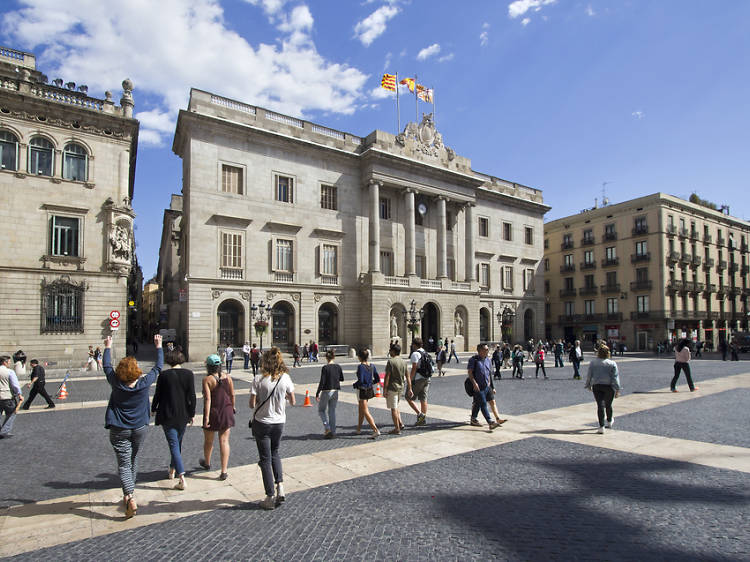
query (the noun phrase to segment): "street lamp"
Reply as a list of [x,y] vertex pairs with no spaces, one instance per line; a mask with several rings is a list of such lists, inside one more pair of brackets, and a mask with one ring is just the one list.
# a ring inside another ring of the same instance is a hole
[[418,311],[416,308],[416,302],[412,299],[410,303],[410,308],[408,312],[407,327],[411,333],[412,345],[414,340],[414,334],[418,329],[422,319],[424,315],[424,311],[421,307]]
[[506,343],[510,343],[510,339],[512,334],[512,325],[516,314],[513,309],[506,305],[502,311],[498,311],[497,315],[498,321],[501,325],[503,339]]
[[266,311],[267,306],[262,299],[257,306],[251,303],[251,310],[254,321],[254,326],[256,333],[260,338],[260,351],[263,351],[263,334],[268,326],[268,322],[265,311]]

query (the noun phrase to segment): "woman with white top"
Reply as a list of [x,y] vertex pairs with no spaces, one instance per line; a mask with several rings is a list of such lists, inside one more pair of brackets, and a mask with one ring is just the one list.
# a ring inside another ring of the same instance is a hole
[[621,388],[617,364],[610,357],[610,349],[602,343],[597,349],[597,355],[589,364],[588,373],[585,388],[592,391],[597,405],[597,413],[599,425],[598,434],[604,434],[605,428],[611,428],[614,422],[612,405],[613,399],[619,396]]
[[[259,460],[266,496],[261,503],[262,508],[271,510],[285,500],[281,459],[279,455],[279,447],[286,418],[285,409],[287,400],[293,407],[295,403],[294,386],[283,361],[279,347],[273,347],[263,354],[261,365],[262,374],[255,376],[250,391],[249,406],[253,409],[252,430],[258,450]],[[276,494],[274,498],[274,485]]]
[[675,347],[675,352],[674,375],[671,381],[670,388],[672,392],[678,392],[676,388],[676,384],[679,378],[680,372],[684,371],[686,380],[691,392],[698,390],[698,387],[694,386],[691,374],[691,370],[689,364],[691,358],[690,347],[690,341],[684,338],[682,338]]

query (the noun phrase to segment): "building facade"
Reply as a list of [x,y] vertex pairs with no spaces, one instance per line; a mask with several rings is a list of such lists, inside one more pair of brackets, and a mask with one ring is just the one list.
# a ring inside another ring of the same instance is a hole
[[4,228],[0,232],[0,245],[3,249],[0,269],[0,350],[23,349],[27,355],[58,366],[75,366],[85,363],[88,345],[98,345],[109,332],[110,311],[117,310],[121,315],[122,329],[115,335],[115,349],[120,355],[124,354],[128,285],[134,260],[132,196],[139,122],[133,119],[132,83],[125,79],[120,106],[116,106],[109,91],[104,100],[87,96],[87,87],[56,79],[51,86],[37,69],[33,54],[0,47],[0,211]]
[[[470,349],[479,342],[544,335],[541,259],[544,206],[541,191],[474,172],[470,161],[446,147],[429,114],[419,124],[411,122],[399,136],[377,131],[363,138],[193,89],[188,109],[179,114],[172,150],[184,160],[181,210],[173,203],[165,215],[158,279],[164,290],[165,316],[189,347],[192,358],[212,352],[221,344],[260,341],[261,311],[268,322],[262,342],[286,348],[312,340],[324,345],[368,346],[377,354],[385,354],[392,339],[407,340],[411,303],[418,315],[418,333],[424,340],[455,339],[459,350]],[[168,296],[162,278],[174,280]]]
[[715,347],[733,331],[747,329],[748,271],[748,241],[750,237],[750,223],[709,208],[661,193],[657,193],[629,201],[584,211],[578,214],[549,222],[545,225],[545,285],[548,297],[545,307],[548,337],[594,341],[597,337],[622,342],[630,349],[650,350],[659,342],[684,337],[699,339]]

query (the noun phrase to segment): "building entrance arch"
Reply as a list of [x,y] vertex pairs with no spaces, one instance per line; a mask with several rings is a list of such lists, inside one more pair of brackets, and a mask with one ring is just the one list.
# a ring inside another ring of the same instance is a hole
[[524,314],[524,341],[527,342],[534,337],[533,320],[533,312],[531,309],[527,309]]
[[[436,348],[437,341],[440,336],[440,327],[439,308],[432,302],[426,302],[422,308],[423,312],[421,327],[421,335],[424,347],[427,351],[434,352]],[[432,344],[430,344],[430,338],[432,338]]]
[[491,340],[491,318],[490,311],[485,307],[481,307],[479,313],[480,342],[487,342]]
[[285,301],[281,301],[273,305],[270,312],[271,320],[271,325],[272,345],[278,347],[283,351],[290,351],[295,341],[295,314],[292,305]]
[[318,343],[321,348],[328,345],[338,344],[338,308],[331,303],[325,303],[319,307],[318,316]]
[[244,308],[239,301],[232,299],[228,299],[219,304],[217,311],[217,323],[218,329],[217,338],[217,345],[224,346],[228,344],[234,347],[241,347],[244,342]]

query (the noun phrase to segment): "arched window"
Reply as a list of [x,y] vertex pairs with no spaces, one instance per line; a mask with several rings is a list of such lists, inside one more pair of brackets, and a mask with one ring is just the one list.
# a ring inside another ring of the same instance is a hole
[[53,176],[53,162],[54,148],[51,142],[42,137],[34,137],[29,144],[29,174]]
[[0,165],[3,170],[17,170],[18,141],[15,135],[7,131],[0,131]]
[[64,147],[63,158],[63,178],[75,181],[87,181],[88,177],[88,154],[85,148],[77,143],[70,143]]

